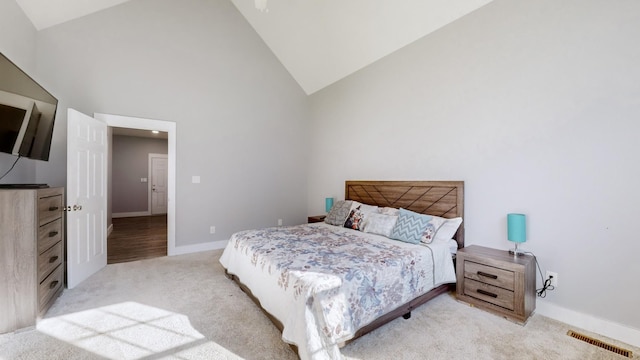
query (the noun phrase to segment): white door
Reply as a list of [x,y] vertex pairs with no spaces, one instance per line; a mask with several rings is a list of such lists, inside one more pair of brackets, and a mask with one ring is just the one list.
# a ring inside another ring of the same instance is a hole
[[96,272],[106,266],[107,260],[106,216],[107,202],[106,194],[107,144],[107,124],[72,109],[68,109],[67,154],[67,286],[71,289]]
[[151,215],[160,214],[167,214],[167,172],[168,168],[167,166],[168,162],[166,154],[149,154],[151,185]]

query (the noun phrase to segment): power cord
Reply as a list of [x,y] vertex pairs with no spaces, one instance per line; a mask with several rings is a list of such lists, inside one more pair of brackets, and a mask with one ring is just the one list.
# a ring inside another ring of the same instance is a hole
[[15,161],[8,171],[6,171],[1,177],[0,175],[0,180],[1,180],[11,172],[19,160],[20,160],[21,156],[19,154],[17,158]]
[[533,256],[540,275],[543,282],[543,287],[538,289],[536,289],[537,296],[541,298],[545,298],[546,296],[546,292],[555,290],[555,286],[551,285],[553,277],[554,276],[549,276],[549,278],[545,280],[536,256],[531,252],[525,252],[525,254],[528,254]]
[[552,291],[556,288],[551,284],[553,277],[554,276],[549,276],[549,278],[545,280],[544,281],[543,287],[541,289],[537,289],[537,296],[543,298],[547,297],[546,296],[546,292],[547,290]]

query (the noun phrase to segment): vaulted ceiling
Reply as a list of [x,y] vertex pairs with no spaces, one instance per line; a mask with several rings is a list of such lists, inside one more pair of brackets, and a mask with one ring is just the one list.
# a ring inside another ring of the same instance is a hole
[[[493,0],[270,0],[231,0],[307,94],[311,94],[357,71],[362,68],[485,5]],[[16,0],[38,30],[52,26],[114,6],[131,0]]]

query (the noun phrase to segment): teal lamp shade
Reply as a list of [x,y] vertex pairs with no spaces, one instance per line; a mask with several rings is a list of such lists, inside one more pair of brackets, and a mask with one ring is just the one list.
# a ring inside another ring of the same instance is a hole
[[517,256],[525,254],[524,252],[518,248],[518,244],[526,242],[526,219],[524,214],[511,213],[507,215],[507,224],[508,240],[515,243],[515,248],[508,251]]
[[508,239],[510,241],[520,243],[526,242],[526,219],[524,214],[511,213],[507,215]]
[[334,200],[334,198],[326,198],[325,201],[325,209],[327,213],[330,211],[333,206]]

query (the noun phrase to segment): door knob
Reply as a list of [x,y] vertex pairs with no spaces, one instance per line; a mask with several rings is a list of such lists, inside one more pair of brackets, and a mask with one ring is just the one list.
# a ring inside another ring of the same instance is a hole
[[66,206],[64,207],[64,211],[68,212],[73,211],[78,211],[82,210],[82,206],[80,205],[75,205],[71,206]]

